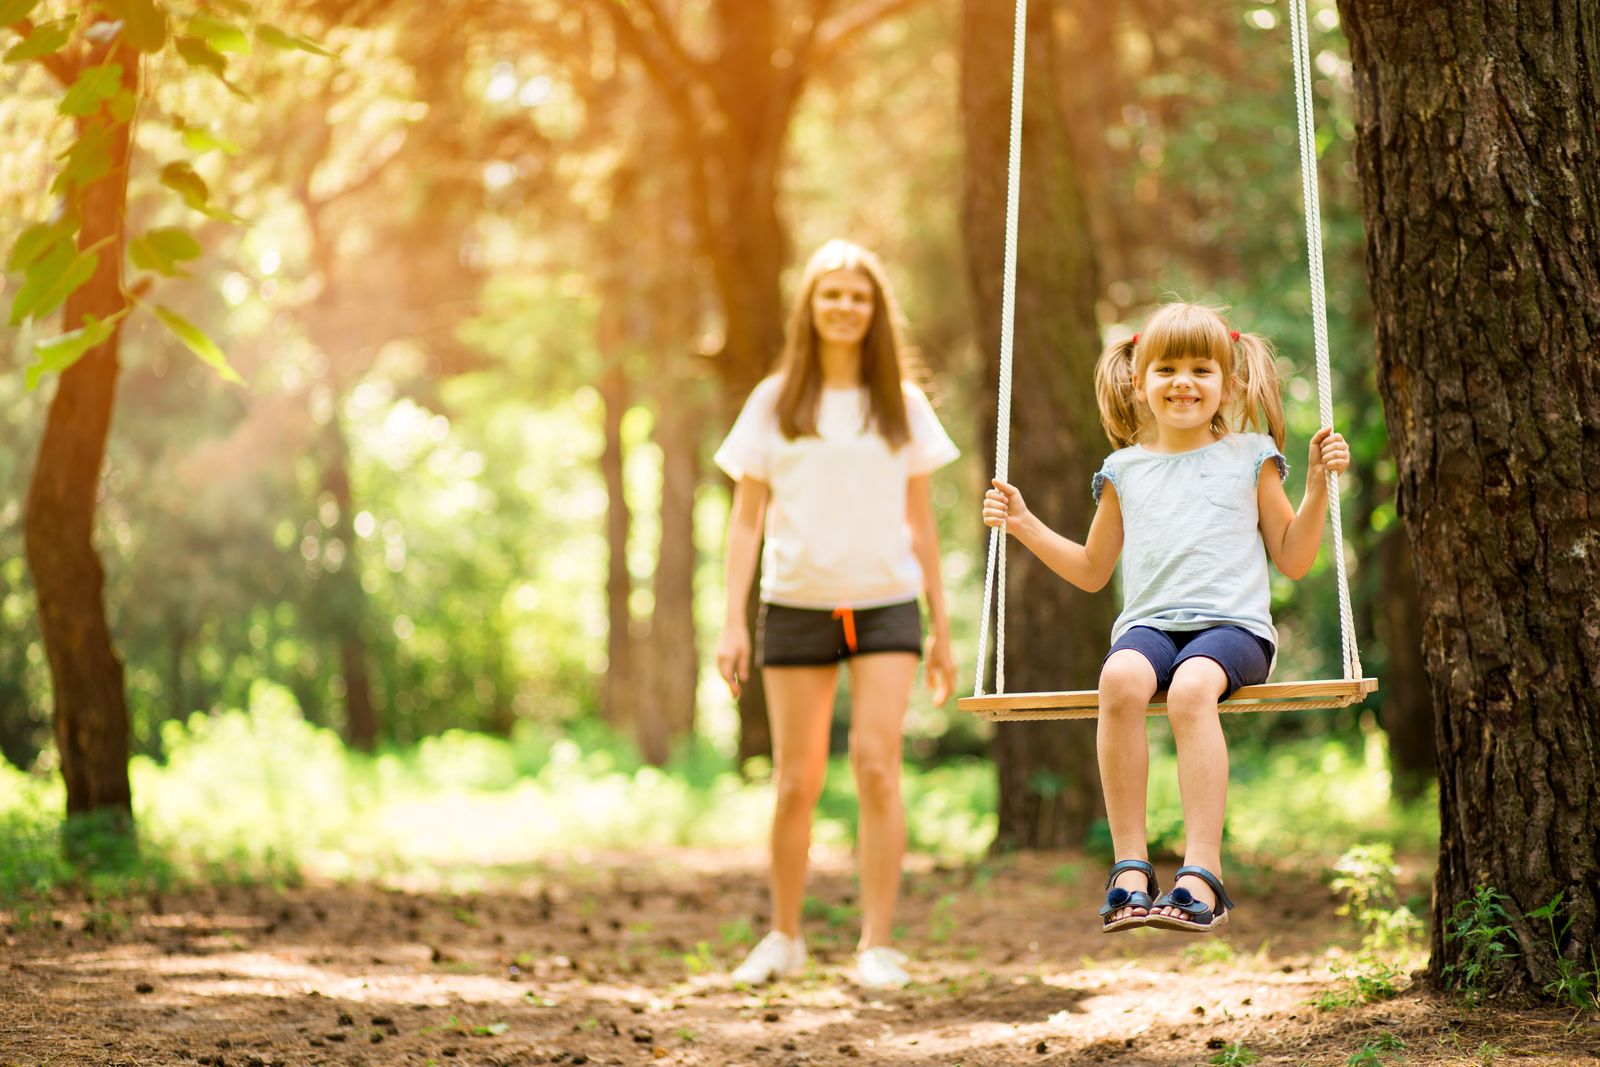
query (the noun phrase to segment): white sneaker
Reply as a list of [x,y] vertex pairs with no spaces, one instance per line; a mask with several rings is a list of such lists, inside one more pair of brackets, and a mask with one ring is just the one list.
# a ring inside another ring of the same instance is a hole
[[867,988],[902,988],[910,982],[910,978],[903,965],[907,960],[905,954],[884,945],[863,950],[857,954],[857,980],[860,985]]
[[789,936],[775,930],[766,935],[753,949],[742,964],[731,973],[732,981],[737,984],[754,985],[764,984],[775,978],[793,973],[805,966],[807,955],[802,938]]

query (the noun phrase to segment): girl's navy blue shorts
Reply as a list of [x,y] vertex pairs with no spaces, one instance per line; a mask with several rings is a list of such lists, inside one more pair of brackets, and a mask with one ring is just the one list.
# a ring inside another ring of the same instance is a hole
[[1225,670],[1229,684],[1227,691],[1218,699],[1226,699],[1243,686],[1263,683],[1267,679],[1275,649],[1272,643],[1238,626],[1221,625],[1199,630],[1168,631],[1142,626],[1132,627],[1115,642],[1105,658],[1122,649],[1130,649],[1140,653],[1149,661],[1155,672],[1158,691],[1167,689],[1179,665],[1185,660],[1196,657],[1211,659]]
[[918,601],[912,601],[866,609],[806,609],[763,603],[758,616],[756,640],[756,662],[758,666],[826,666],[858,654],[896,652],[921,653],[921,622]]

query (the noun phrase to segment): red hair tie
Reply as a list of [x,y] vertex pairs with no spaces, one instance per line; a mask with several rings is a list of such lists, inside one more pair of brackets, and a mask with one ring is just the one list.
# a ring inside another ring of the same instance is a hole
[[1237,343],[1240,339],[1240,335],[1239,331],[1235,330],[1230,332],[1231,340]]
[[1131,339],[1131,343],[1136,345],[1138,342],[1141,334],[1135,333]]

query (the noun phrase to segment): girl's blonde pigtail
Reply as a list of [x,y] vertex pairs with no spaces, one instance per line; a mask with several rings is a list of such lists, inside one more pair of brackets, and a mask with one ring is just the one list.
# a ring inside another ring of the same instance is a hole
[[1141,428],[1141,418],[1136,396],[1134,366],[1135,339],[1130,338],[1112,345],[1104,351],[1097,364],[1095,372],[1096,397],[1103,428],[1111,442],[1117,448],[1128,447],[1136,442]]
[[1249,426],[1269,434],[1280,450],[1285,446],[1286,426],[1275,357],[1269,341],[1257,334],[1241,333],[1236,343],[1239,359],[1236,369],[1238,385],[1243,391],[1240,401],[1241,428]]

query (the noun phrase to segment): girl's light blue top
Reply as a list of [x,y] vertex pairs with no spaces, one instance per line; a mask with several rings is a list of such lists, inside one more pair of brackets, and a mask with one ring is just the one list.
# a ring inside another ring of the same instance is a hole
[[1112,644],[1134,625],[1181,632],[1232,624],[1277,644],[1277,633],[1271,621],[1267,555],[1258,524],[1257,487],[1262,464],[1271,458],[1282,478],[1289,466],[1269,435],[1234,432],[1209,445],[1182,453],[1163,455],[1136,444],[1111,454],[1093,478],[1092,493],[1098,504],[1106,480],[1115,486],[1123,517],[1124,543],[1120,563],[1124,605],[1111,633]]

